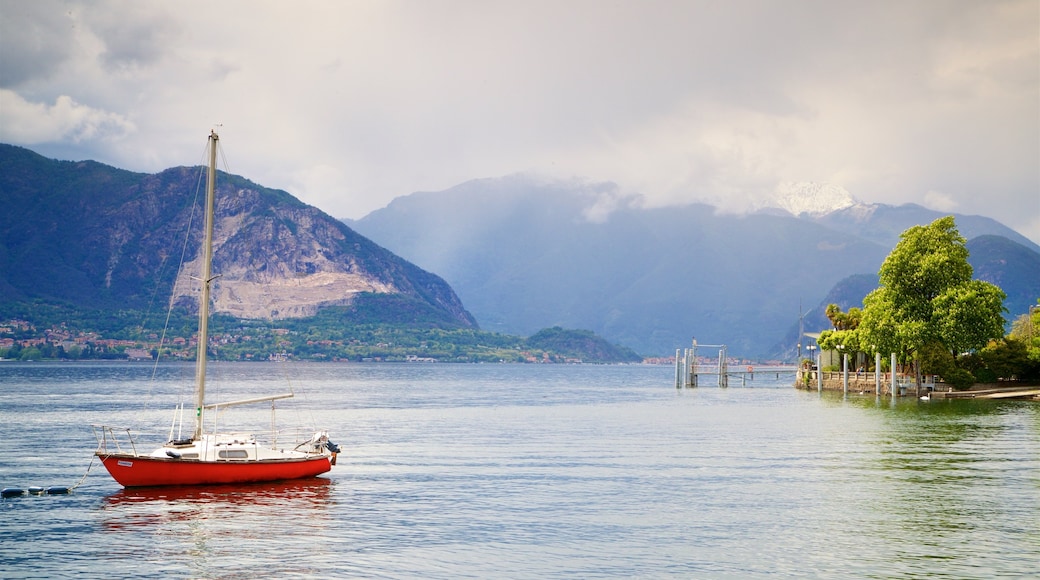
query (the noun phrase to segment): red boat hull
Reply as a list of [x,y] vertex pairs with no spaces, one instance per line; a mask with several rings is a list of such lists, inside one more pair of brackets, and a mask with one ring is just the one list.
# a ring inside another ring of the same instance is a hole
[[324,456],[301,459],[288,459],[249,461],[204,461],[118,454],[98,454],[100,459],[113,478],[124,487],[172,486],[179,485],[203,485],[291,480],[312,477],[331,470],[331,458]]

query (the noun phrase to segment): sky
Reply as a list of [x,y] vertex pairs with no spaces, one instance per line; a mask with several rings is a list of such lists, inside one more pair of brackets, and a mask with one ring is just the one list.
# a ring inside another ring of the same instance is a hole
[[149,174],[174,166],[202,164],[207,134],[218,129],[228,170],[267,187],[278,187],[338,218],[359,218],[412,191],[440,191],[471,179],[526,173],[553,179],[609,181],[652,208],[704,200],[730,212],[755,207],[792,183],[811,182],[843,187],[863,203],[916,203],[936,210],[993,217],[1040,244],[1040,1],[860,0],[412,0],[195,1],[176,2],[0,0],[0,139],[58,159],[88,159]]

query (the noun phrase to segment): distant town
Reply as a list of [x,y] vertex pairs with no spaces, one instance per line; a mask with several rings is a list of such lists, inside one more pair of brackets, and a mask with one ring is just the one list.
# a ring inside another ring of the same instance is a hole
[[[0,323],[0,358],[24,360],[56,359],[60,360],[105,359],[154,360],[160,349],[158,334],[150,334],[147,340],[134,340],[105,338],[96,332],[86,332],[71,330],[63,326],[39,329],[31,322],[23,320],[9,320]],[[163,350],[163,354],[175,359],[194,359],[195,338],[171,337]],[[218,344],[222,337],[215,337],[211,340]]]
[[[558,343],[555,347],[530,346],[522,338],[470,330],[424,330],[389,328],[369,328],[350,337],[327,338],[328,332],[307,332],[291,328],[275,328],[258,324],[211,331],[209,345],[211,356],[219,360],[255,361],[298,360],[341,362],[503,362],[543,364],[618,363],[674,364],[674,357],[640,357],[629,355],[624,360],[610,355],[583,353],[581,344]],[[0,359],[27,361],[52,360],[109,360],[152,361],[157,359],[190,361],[196,358],[197,339],[194,333],[181,335],[168,333],[163,339],[158,332],[141,332],[140,336],[111,338],[95,331],[76,330],[63,323],[41,328],[25,319],[11,319],[0,322]],[[734,360],[734,364],[745,364],[743,360]],[[122,330],[116,334],[126,335],[128,331]],[[579,337],[588,342],[588,337],[583,334]],[[553,329],[566,335],[567,331]]]

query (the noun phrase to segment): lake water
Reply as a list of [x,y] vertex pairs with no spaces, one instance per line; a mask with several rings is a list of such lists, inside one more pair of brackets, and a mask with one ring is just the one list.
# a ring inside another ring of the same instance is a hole
[[[211,364],[213,401],[284,392],[288,375],[297,398],[279,408],[279,422],[327,428],[344,450],[332,472],[316,480],[227,488],[122,490],[94,459],[93,423],[133,427],[148,450],[166,438],[174,405],[189,394],[193,366],[180,364],[153,366],[147,364],[0,363],[0,487],[79,485],[70,495],[23,496],[0,501],[0,578],[160,577],[183,578],[616,578],[897,577],[986,578],[1036,575],[1040,567],[1040,404],[1023,402],[919,401],[837,396],[793,389],[791,376],[759,371],[747,387],[675,389],[671,367],[405,364]],[[270,410],[262,406],[233,417],[258,430],[270,425]]]

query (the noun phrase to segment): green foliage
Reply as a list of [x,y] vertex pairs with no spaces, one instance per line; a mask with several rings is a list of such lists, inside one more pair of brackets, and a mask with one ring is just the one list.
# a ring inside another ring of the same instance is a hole
[[[860,343],[875,346],[880,352],[898,352],[904,360],[916,355],[927,345],[940,345],[953,356],[983,348],[989,340],[998,339],[1003,335],[1003,302],[1005,295],[1001,289],[986,282],[972,280],[972,271],[964,238],[958,233],[952,215],[935,220],[930,226],[912,226],[901,235],[901,240],[885,260],[879,273],[880,287],[865,297],[862,321],[858,328]],[[951,369],[947,369],[948,374],[957,376],[957,380],[968,380]]]
[[324,308],[312,319],[304,319],[320,324],[327,321],[349,321],[353,324],[376,324],[394,326],[441,328],[458,328],[462,326],[457,318],[453,317],[450,313],[416,297],[399,294],[360,293],[350,306]]
[[842,345],[847,351],[897,353],[902,361],[915,360],[923,374],[937,374],[956,388],[969,388],[975,381],[992,382],[1014,378],[1030,380],[1040,379],[1040,336],[1034,340],[1033,328],[1040,328],[1040,309],[1015,321],[1009,340],[1003,340],[1005,292],[993,284],[973,279],[965,241],[957,231],[953,218],[949,216],[937,220],[928,226],[916,226],[904,231],[900,241],[886,259],[879,273],[879,287],[866,295],[862,312],[852,309],[846,314],[835,304],[828,305],[826,313],[836,330],[822,332],[819,342],[822,348],[835,349]]
[[896,318],[897,313],[892,293],[883,291],[879,288],[868,294],[864,299],[863,319],[858,330],[863,334],[866,342],[876,348],[878,352],[889,353],[896,353],[905,357],[905,353],[902,348],[901,327]]
[[861,346],[859,333],[853,330],[829,330],[821,333],[817,341],[821,348],[828,350],[841,350],[849,353],[860,352],[866,352]]
[[945,374],[941,375],[946,383],[951,385],[956,390],[966,390],[976,383],[979,379],[967,370],[954,366]]
[[[555,329],[530,341],[519,337],[481,331],[465,325],[420,301],[374,295],[352,306],[325,308],[314,317],[273,321],[242,319],[216,314],[210,320],[210,355],[221,360],[267,360],[278,357],[322,361],[385,361],[432,360],[448,362],[521,362],[529,360],[559,362],[577,358],[587,362],[615,363],[641,361],[641,357],[627,349],[610,344],[590,332]],[[8,324],[2,337],[15,339],[14,347],[0,350],[0,358],[30,360],[127,358],[126,349],[134,348],[157,352],[167,359],[193,360],[196,354],[193,342],[197,320],[194,314],[174,309],[161,348],[159,342],[165,318],[130,310],[113,313],[102,311],[79,311],[69,305],[35,302],[0,304],[0,320],[32,321],[26,326]],[[32,347],[23,347],[19,341],[31,341]]]
[[1040,304],[1031,307],[1028,313],[1019,316],[1014,322],[1008,338],[1016,340],[1025,344],[1029,368],[1023,374],[1040,379],[1040,356]]
[[973,280],[946,289],[932,300],[934,311],[933,318],[939,338],[953,354],[978,350],[986,345],[988,341],[1002,336],[1004,332],[1003,303],[1006,294],[999,288],[984,281]]
[[526,346],[530,349],[538,349],[549,352],[555,352],[568,357],[594,363],[609,362],[638,362],[643,359],[633,351],[629,349],[611,344],[587,330],[568,330],[557,326],[541,330],[527,339]]
[[957,230],[952,215],[937,219],[928,226],[915,226],[904,231],[899,242],[884,262],[879,273],[879,281],[882,288],[887,288],[898,297],[900,308],[919,318],[927,318],[931,310],[930,301],[947,289],[971,281],[972,269],[968,261],[966,241]]
[[976,382],[976,377],[968,370],[959,366],[956,359],[945,347],[942,343],[932,342],[923,346],[919,353],[919,357],[922,373],[938,375],[948,384],[959,390],[967,389]]
[[862,313],[861,309],[854,307],[849,309],[847,313],[841,311],[840,307],[836,304],[831,303],[827,307],[825,313],[827,317],[831,322],[834,329],[839,330],[855,330],[859,325],[862,319]]
[[979,352],[979,356],[985,365],[997,379],[1012,379],[1035,380],[1040,378],[1040,365],[1033,363],[1030,357],[1026,343],[1012,338],[1005,339],[992,342]]
[[996,375],[986,367],[982,357],[977,353],[971,353],[957,358],[957,366],[975,376],[977,382],[984,383],[992,383],[997,381]]
[[38,348],[34,347],[30,347],[22,350],[19,354],[19,360],[24,361],[30,361],[39,360],[44,358],[42,351]]

